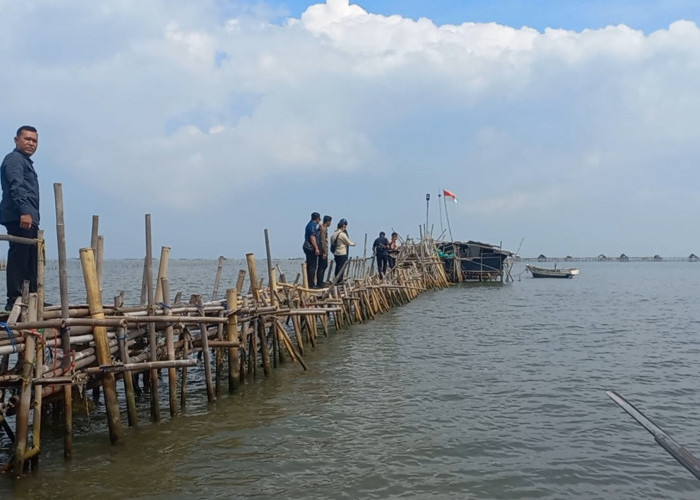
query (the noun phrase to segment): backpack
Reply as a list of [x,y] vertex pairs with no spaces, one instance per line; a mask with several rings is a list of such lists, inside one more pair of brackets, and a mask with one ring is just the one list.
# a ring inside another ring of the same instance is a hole
[[331,241],[330,248],[331,253],[335,254],[337,246],[337,241],[338,237],[337,235],[333,235],[336,237],[331,237]]

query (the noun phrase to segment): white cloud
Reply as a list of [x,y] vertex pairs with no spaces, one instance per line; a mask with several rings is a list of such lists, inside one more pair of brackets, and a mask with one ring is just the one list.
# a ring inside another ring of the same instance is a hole
[[[681,21],[648,35],[622,25],[580,32],[549,29],[542,32],[493,24],[435,25],[431,20],[375,15],[343,0],[310,6],[301,18],[278,25],[250,14],[222,18],[214,1],[88,2],[64,0],[41,4],[13,2],[0,3],[0,53],[8,68],[0,77],[4,130],[13,130],[18,123],[40,123],[42,136],[41,161],[108,197],[178,211],[208,210],[204,205],[274,182],[318,174],[318,191],[336,192],[338,179],[346,179],[349,192],[363,193],[370,179],[391,178],[388,197],[400,204],[403,193],[425,190],[425,183],[449,184],[472,214],[552,209],[581,216],[580,202],[591,193],[619,192],[631,178],[631,184],[663,183],[668,172],[682,171],[686,187],[699,179],[690,167],[698,156],[700,101],[700,30],[693,22]],[[602,202],[619,209],[621,200],[604,198]]]

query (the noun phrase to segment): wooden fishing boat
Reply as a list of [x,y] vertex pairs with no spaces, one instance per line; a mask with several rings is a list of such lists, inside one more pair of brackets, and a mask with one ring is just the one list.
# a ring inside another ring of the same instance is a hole
[[576,268],[567,268],[557,269],[556,266],[552,269],[548,268],[542,268],[530,265],[526,265],[526,267],[531,273],[534,278],[571,278],[575,276],[580,274],[580,270]]

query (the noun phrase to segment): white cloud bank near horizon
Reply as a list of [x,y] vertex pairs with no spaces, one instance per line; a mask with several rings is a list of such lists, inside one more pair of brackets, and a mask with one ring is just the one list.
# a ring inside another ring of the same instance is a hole
[[[260,231],[270,227],[279,257],[299,255],[303,227],[311,210],[349,218],[356,235],[394,229],[417,236],[417,226],[425,221],[424,194],[444,187],[456,192],[461,202],[449,208],[454,239],[475,239],[512,247],[525,236],[524,254],[573,254],[684,255],[700,251],[700,238],[693,229],[700,209],[698,159],[700,155],[700,31],[694,22],[681,20],[648,35],[622,25],[583,31],[518,29],[496,24],[435,25],[431,20],[375,15],[345,0],[331,0],[310,6],[302,16],[277,25],[258,15],[223,16],[219,1],[57,1],[0,3],[0,53],[7,66],[0,76],[3,114],[0,121],[9,152],[13,132],[19,124],[32,123],[40,129],[40,149],[35,158],[42,183],[42,217],[46,232],[52,219],[51,182],[66,183],[68,217],[80,218],[83,226],[97,212],[105,223],[107,257],[138,257],[142,251],[132,240],[141,234],[139,213],[156,213],[163,241],[185,257],[228,255],[238,258],[248,251],[260,252]],[[83,228],[72,243],[75,250],[89,240]],[[435,205],[431,207],[431,225],[440,226]],[[201,238],[212,238],[211,247],[202,248]]]

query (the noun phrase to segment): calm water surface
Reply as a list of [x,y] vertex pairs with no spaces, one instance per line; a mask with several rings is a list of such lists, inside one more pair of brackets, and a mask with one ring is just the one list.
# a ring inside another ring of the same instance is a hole
[[[460,286],[424,294],[411,303],[364,325],[354,326],[323,339],[315,352],[307,354],[308,373],[291,363],[208,406],[203,389],[192,395],[188,412],[171,420],[164,405],[162,424],[148,425],[148,399],[141,400],[142,426],[129,431],[126,445],[110,447],[103,415],[77,416],[73,460],[64,463],[59,428],[46,430],[40,471],[16,483],[0,478],[0,495],[27,498],[79,497],[86,498],[364,498],[585,499],[700,498],[700,482],[655,444],[653,438],[605,395],[605,390],[616,389],[678,441],[700,457],[700,391],[696,383],[700,350],[697,298],[700,294],[700,263],[580,263],[582,275],[572,280],[535,280],[516,266],[516,282],[505,286]],[[211,293],[216,265],[213,261],[171,261],[171,289],[188,293]],[[105,265],[105,298],[118,294],[121,285],[135,295],[140,289],[140,262],[117,261]],[[238,267],[228,262],[220,294],[234,283]],[[76,298],[83,293],[72,271]]]

